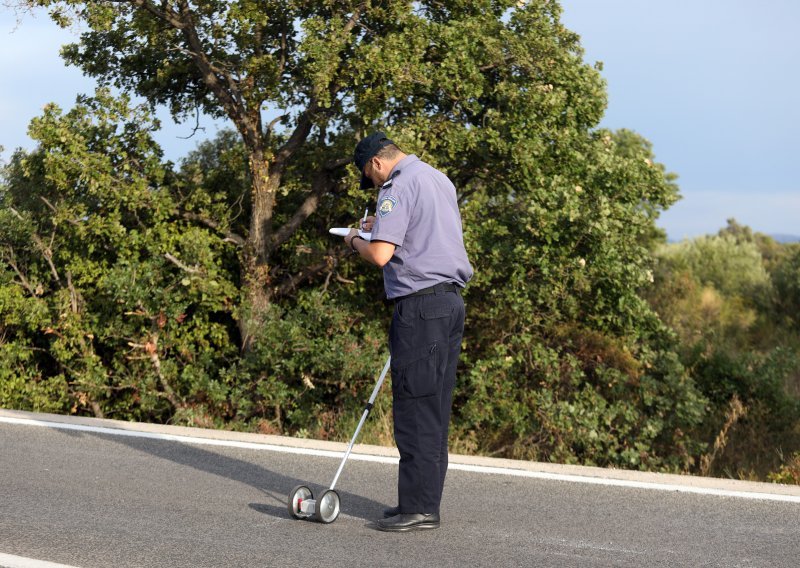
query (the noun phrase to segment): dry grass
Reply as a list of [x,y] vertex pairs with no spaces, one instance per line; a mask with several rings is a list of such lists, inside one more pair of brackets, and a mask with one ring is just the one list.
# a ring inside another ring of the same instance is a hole
[[710,472],[715,460],[721,456],[724,451],[728,441],[731,430],[741,418],[747,414],[747,407],[743,406],[738,397],[734,395],[730,402],[725,421],[722,428],[716,437],[714,443],[712,450],[700,458],[700,475],[707,476]]
[[779,471],[767,475],[769,480],[776,483],[800,485],[800,451],[791,456],[781,467]]

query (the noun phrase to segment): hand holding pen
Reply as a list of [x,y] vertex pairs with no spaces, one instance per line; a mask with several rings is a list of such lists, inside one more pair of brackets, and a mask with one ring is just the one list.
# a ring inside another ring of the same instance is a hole
[[365,209],[363,220],[362,218],[361,223],[361,231],[368,233],[371,232],[375,221],[375,216],[368,216],[368,208]]

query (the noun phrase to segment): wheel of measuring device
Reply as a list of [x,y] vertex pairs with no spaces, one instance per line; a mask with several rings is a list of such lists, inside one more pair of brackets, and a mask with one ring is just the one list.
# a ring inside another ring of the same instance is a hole
[[317,501],[314,515],[314,519],[319,522],[326,523],[331,523],[338,517],[340,510],[340,499],[338,493],[334,490],[326,490]]
[[313,493],[307,486],[299,485],[292,489],[289,495],[287,505],[287,509],[291,517],[298,519],[306,518],[309,515],[302,514],[300,508],[301,504],[304,500],[313,499]]

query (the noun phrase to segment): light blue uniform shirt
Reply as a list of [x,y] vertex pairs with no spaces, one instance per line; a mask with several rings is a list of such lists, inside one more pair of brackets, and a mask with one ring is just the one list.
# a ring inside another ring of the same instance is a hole
[[463,241],[463,234],[455,187],[446,175],[420,160],[414,155],[409,155],[397,163],[390,174],[388,181],[381,186],[378,197],[375,222],[372,229],[372,240],[384,241],[397,245],[394,254],[383,270],[386,295],[390,299],[404,296],[439,283],[453,283],[463,288],[474,274],[468,259]]

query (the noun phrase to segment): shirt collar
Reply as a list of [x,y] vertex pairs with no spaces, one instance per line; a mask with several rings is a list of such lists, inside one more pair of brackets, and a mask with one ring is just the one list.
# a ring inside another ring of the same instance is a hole
[[389,175],[387,181],[382,184],[381,189],[383,189],[391,186],[393,179],[402,173],[402,169],[410,165],[415,162],[419,161],[419,159],[416,155],[412,154],[408,155],[402,159],[394,166]]

